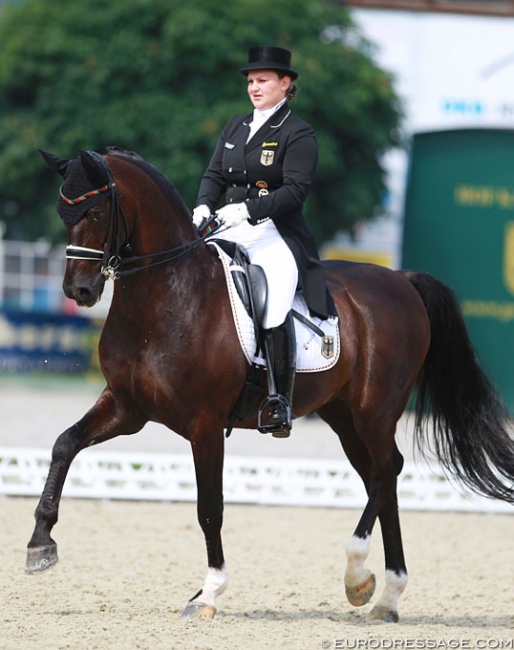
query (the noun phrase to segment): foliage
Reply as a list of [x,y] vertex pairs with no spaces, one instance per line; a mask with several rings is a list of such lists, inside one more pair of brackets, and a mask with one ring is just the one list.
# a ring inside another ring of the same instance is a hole
[[381,155],[398,142],[399,108],[390,77],[375,65],[369,45],[360,38],[345,8],[326,0],[248,0],[225,0],[222,10],[210,0],[87,0],[59,3],[49,0],[26,0],[0,10],[0,202],[0,218],[7,226],[7,237],[28,239],[40,237],[63,238],[64,231],[54,212],[59,179],[45,167],[36,151],[39,147],[66,157],[75,157],[80,150],[115,145],[139,152],[172,180],[190,206],[194,204],[199,181],[223,125],[233,114],[250,112],[244,77],[237,72],[246,63],[247,49],[256,44],[274,44],[292,49],[294,66],[300,73],[295,111],[315,127],[320,144],[320,163],[306,216],[320,244],[338,230],[350,228],[356,220],[373,216],[385,186]]

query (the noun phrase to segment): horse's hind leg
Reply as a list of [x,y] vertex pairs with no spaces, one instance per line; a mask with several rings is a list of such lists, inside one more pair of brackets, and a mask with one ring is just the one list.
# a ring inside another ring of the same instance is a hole
[[222,424],[217,435],[213,432],[214,428],[210,429],[208,433],[203,435],[201,440],[196,437],[192,443],[198,492],[197,510],[198,520],[203,531],[206,543],[208,564],[207,576],[201,589],[191,598],[182,614],[182,618],[203,618],[212,619],[216,613],[216,598],[224,592],[228,585],[228,575],[225,564],[222,545],[221,532],[223,520],[223,489],[222,485],[224,442]]
[[399,619],[398,614],[398,600],[406,587],[408,578],[404,557],[396,494],[396,475],[394,481],[394,487],[389,491],[389,495],[383,497],[379,517],[382,531],[385,559],[385,586],[379,600],[368,615],[368,620],[377,620],[396,623]]
[[124,411],[115,402],[111,393],[105,390],[93,408],[79,421],[59,436],[54,444],[49,472],[41,498],[35,512],[36,525],[28,545],[25,572],[30,573],[41,572],[51,567],[58,561],[57,546],[51,536],[51,532],[58,519],[59,504],[64,484],[70,465],[77,454],[84,448],[115,437],[121,434],[135,433],[144,426],[145,421],[128,410]]
[[[355,531],[346,546],[347,561],[344,580],[347,599],[352,605],[360,607],[368,603],[374,593],[376,585],[375,575],[365,565],[370,549],[371,534],[376,516],[374,509],[374,500],[370,499]],[[320,409],[318,413],[331,427],[338,435],[346,455],[368,489],[371,461],[368,450],[356,432],[350,410],[344,403],[338,403],[334,402]]]
[[386,565],[386,586],[377,604],[368,616],[369,620],[398,621],[397,602],[407,583],[407,575],[403,553],[396,498],[396,477],[402,468],[403,460],[394,442],[394,428],[389,438],[390,444],[381,449],[374,450],[364,443],[355,426],[354,419],[349,409],[343,404],[331,404],[319,411],[320,416],[336,431],[349,460],[364,482],[368,495],[368,501],[353,535],[346,546],[347,564],[345,575],[345,585],[348,601],[355,606],[365,605],[371,598],[375,589],[375,576],[364,566],[370,550],[371,535],[378,516],[381,523]]
[[366,485],[368,493],[368,502],[355,534],[360,537],[371,530],[378,515],[381,524],[385,563],[385,586],[377,603],[368,615],[368,620],[391,622],[398,622],[398,601],[407,584],[407,573],[403,550],[398,512],[397,493],[397,477],[403,467],[403,458],[397,448],[394,439],[396,420],[387,427],[385,417],[372,418],[368,416],[357,424],[356,428],[365,440],[370,459],[370,468]]

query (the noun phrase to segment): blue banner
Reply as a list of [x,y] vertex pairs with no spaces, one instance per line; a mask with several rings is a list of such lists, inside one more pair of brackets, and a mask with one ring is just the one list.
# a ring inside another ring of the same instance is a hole
[[46,371],[60,373],[85,373],[93,368],[93,356],[96,350],[97,342],[101,327],[98,323],[85,318],[56,314],[44,314],[4,310],[0,310],[0,372]]

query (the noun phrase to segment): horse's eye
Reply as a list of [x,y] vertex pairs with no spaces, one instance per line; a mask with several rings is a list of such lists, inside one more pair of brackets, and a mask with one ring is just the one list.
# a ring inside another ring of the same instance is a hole
[[93,208],[88,211],[87,215],[88,219],[94,222],[98,222],[104,219],[105,215],[105,210],[101,207],[97,208]]

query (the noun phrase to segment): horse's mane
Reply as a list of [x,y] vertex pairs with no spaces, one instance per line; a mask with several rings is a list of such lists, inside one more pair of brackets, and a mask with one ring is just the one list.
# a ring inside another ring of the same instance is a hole
[[154,166],[137,153],[115,146],[109,146],[97,151],[103,155],[107,155],[126,160],[134,164],[145,172],[149,176],[153,179],[156,184],[163,193],[174,204],[179,203],[189,214],[189,210],[180,194],[173,183],[161,172]]

